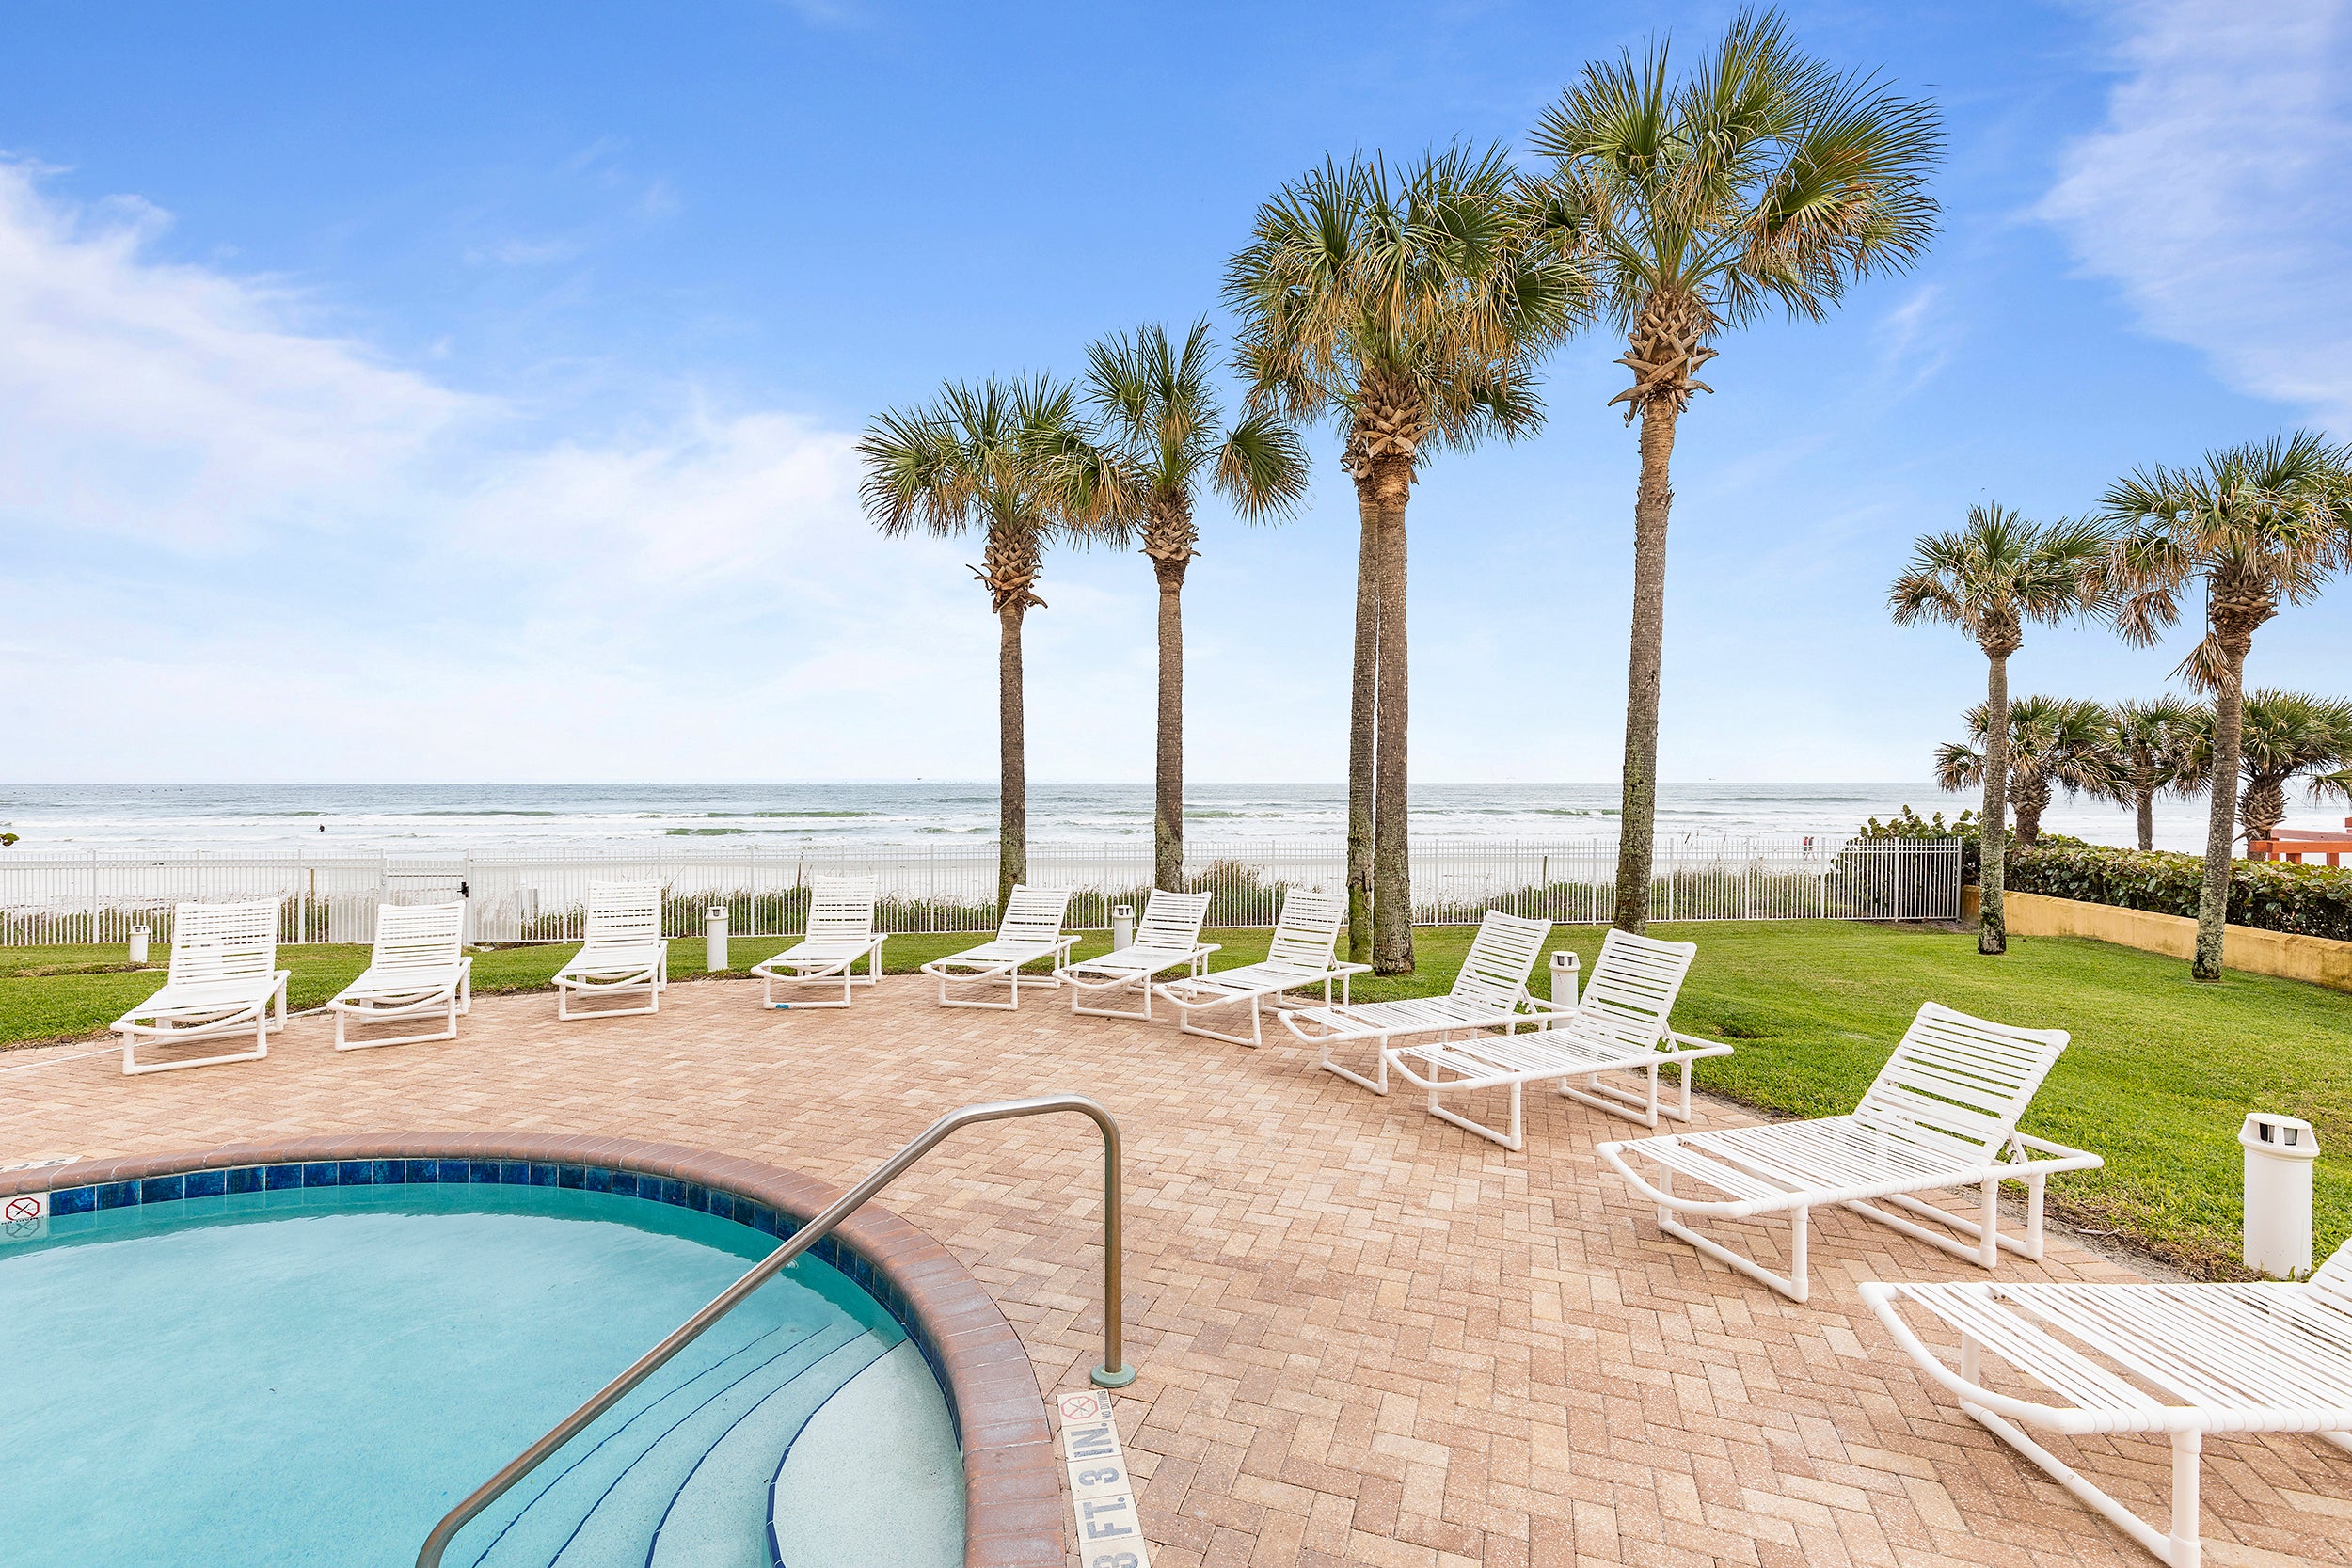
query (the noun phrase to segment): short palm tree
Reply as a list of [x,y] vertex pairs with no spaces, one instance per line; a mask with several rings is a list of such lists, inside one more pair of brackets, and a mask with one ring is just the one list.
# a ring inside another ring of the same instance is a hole
[[1158,670],[1154,834],[1154,886],[1184,890],[1184,646],[1181,594],[1199,539],[1193,515],[1196,491],[1204,478],[1248,521],[1279,519],[1294,511],[1308,487],[1308,458],[1298,435],[1272,410],[1255,410],[1225,427],[1214,384],[1209,325],[1201,320],[1175,345],[1158,324],[1100,340],[1090,349],[1085,392],[1099,419],[1097,441],[1111,453],[1133,494],[1129,508],[1158,584]]
[[1250,404],[1299,420],[1335,414],[1343,439],[1343,464],[1357,485],[1360,531],[1349,769],[1350,952],[1386,974],[1412,969],[1407,774],[1406,507],[1422,463],[1441,449],[1467,449],[1491,435],[1512,439],[1537,427],[1542,413],[1530,383],[1535,358],[1579,321],[1585,291],[1573,261],[1530,228],[1525,189],[1500,148],[1477,152],[1453,147],[1397,171],[1376,157],[1327,165],[1286,185],[1258,210],[1249,245],[1229,261],[1224,295],[1241,322],[1238,361],[1250,385]]
[[2168,695],[2150,700],[2126,700],[2108,708],[2116,751],[2114,769],[2119,784],[2116,801],[2135,811],[2137,847],[2144,852],[2153,848],[2153,805],[2156,797],[2167,792],[2193,793],[2203,776],[2201,767],[2190,761],[2189,736],[2207,710]]
[[2116,483],[2102,499],[2118,531],[2106,569],[2117,598],[2117,626],[2128,641],[2150,645],[2179,619],[2181,597],[2193,582],[2204,590],[2205,633],[2179,670],[2214,697],[2214,725],[2208,774],[2211,804],[2192,976],[2208,981],[2220,978],[2235,812],[2232,782],[2239,775],[2244,713],[2243,671],[2254,632],[2284,605],[2313,598],[2331,576],[2352,564],[2352,452],[2309,431],[2207,453],[2201,467],[2178,469],[2155,467]]
[[2003,886],[2007,816],[2005,799],[2011,772],[2005,756],[2010,732],[2007,659],[2018,650],[2027,622],[2053,625],[2098,607],[2093,570],[2102,558],[2104,540],[2097,527],[2077,521],[2041,525],[1994,502],[1972,506],[1964,528],[1917,540],[1912,563],[1888,590],[1891,613],[1898,626],[1930,622],[1954,626],[1977,642],[1988,659],[1985,742],[1990,765],[1979,770],[1983,784],[1979,952],[1990,955],[2007,950]]
[[[2248,693],[2243,700],[2239,771],[2245,786],[2236,800],[2238,837],[2248,841],[2270,838],[2286,813],[2287,788],[2299,780],[2308,780],[2314,800],[2333,788],[2334,770],[2352,766],[2352,702],[2264,688]],[[2188,729],[2185,750],[2186,765],[2200,780],[2211,777],[2215,728],[2210,710],[2200,710],[2200,721]]]
[[[2056,790],[2111,799],[2118,783],[2111,715],[2101,704],[2086,700],[2030,696],[2012,703],[2003,755],[2006,761],[2006,795],[2015,815],[2018,841],[2029,847],[2039,842],[2041,818]],[[1990,776],[1993,730],[1986,704],[1969,709],[1970,741],[1947,743],[1937,751],[1936,780],[1940,787],[1951,793],[1985,783]],[[1988,831],[1985,851],[1984,886],[1991,886],[1992,848]]]
[[1774,14],[1741,11],[1713,51],[1679,82],[1669,81],[1667,45],[1586,67],[1581,78],[1539,121],[1530,144],[1555,166],[1547,182],[1550,230],[1592,258],[1606,310],[1627,333],[1633,385],[1614,396],[1641,429],[1616,925],[1638,933],[1645,923],[1650,890],[1671,460],[1677,422],[1694,391],[1712,390],[1696,378],[1719,332],[1748,324],[1776,305],[1791,316],[1819,321],[1863,275],[1909,267],[1934,234],[1936,208],[1925,182],[1942,144],[1937,114],[1929,103],[1892,97],[1874,79],[1836,73],[1793,47]]
[[858,445],[864,471],[860,494],[868,515],[887,536],[920,531],[943,537],[977,530],[983,534],[982,563],[971,570],[986,589],[999,622],[1000,802],[999,904],[1026,878],[1025,762],[1022,630],[1027,610],[1045,605],[1034,591],[1049,543],[1120,534],[1125,494],[1107,469],[1103,454],[1083,439],[1071,388],[1039,377],[946,384],[936,401],[919,408],[889,410],[873,420]]

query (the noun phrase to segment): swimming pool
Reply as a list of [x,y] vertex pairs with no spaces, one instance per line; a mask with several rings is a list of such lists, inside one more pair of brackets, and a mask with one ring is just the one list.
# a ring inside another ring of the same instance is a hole
[[[381,1160],[191,1172],[115,1209],[63,1196],[41,1233],[0,1249],[0,1443],[34,1467],[38,1484],[17,1488],[0,1528],[11,1568],[165,1560],[192,1567],[279,1563],[357,1568],[406,1564],[438,1515],[775,1244],[774,1229],[689,1206],[684,1185],[588,1167]],[[953,1421],[933,1372],[898,1319],[850,1277],[806,1255],[459,1535],[449,1563],[834,1568],[961,1562],[964,1467]],[[693,1189],[709,1206],[739,1213],[737,1200]]]

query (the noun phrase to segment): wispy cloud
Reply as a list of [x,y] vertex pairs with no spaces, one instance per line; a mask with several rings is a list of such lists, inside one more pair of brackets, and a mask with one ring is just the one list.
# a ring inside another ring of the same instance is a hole
[[2352,166],[2352,22],[2344,0],[2148,0],[2117,8],[2123,73],[2111,91],[2106,124],[2071,147],[2040,214],[2060,229],[2084,271],[2118,281],[2148,331],[2203,352],[2227,386],[2296,407],[2344,432],[2352,432],[2352,214],[2344,199],[2346,166]]

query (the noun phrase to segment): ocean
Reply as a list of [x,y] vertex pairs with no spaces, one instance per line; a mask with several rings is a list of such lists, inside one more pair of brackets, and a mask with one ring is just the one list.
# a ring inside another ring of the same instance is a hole
[[[321,784],[0,787],[0,830],[18,833],[22,850],[460,853],[525,848],[758,846],[850,850],[993,837],[997,803],[993,784],[969,781],[863,783],[581,784]],[[1917,783],[1672,784],[1661,785],[1659,834],[1696,840],[1772,834],[1838,835],[1907,805],[1950,817],[1975,802]],[[1413,789],[1412,831],[1427,837],[1547,840],[1614,837],[1619,792],[1615,784],[1422,784]],[[1197,847],[1343,834],[1344,785],[1198,783],[1188,787],[1187,836]],[[1149,784],[1032,783],[1028,816],[1031,842],[1094,843],[1150,837],[1152,799]],[[2134,842],[2131,816],[2103,802],[2057,800],[2044,817],[2045,830],[2115,845]],[[2157,807],[2157,847],[2193,851],[2203,845],[2203,802],[2166,800]],[[2334,826],[2337,818],[2296,797],[2288,826]]]

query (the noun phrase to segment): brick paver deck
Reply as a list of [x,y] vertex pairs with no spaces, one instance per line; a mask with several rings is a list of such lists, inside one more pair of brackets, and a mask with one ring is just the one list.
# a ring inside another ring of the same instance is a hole
[[[1532,1093],[1528,1153],[1515,1156],[1433,1119],[1405,1093],[1381,1100],[1314,1069],[1300,1048],[1233,1048],[1152,1025],[1073,1018],[1051,993],[1010,1014],[938,1010],[922,982],[890,978],[850,1011],[761,1011],[755,985],[675,985],[659,1016],[558,1024],[550,996],[483,998],[456,1041],[337,1054],[321,1020],[297,1019],[265,1062],[131,1079],[76,1046],[0,1055],[0,1159],[153,1152],[311,1133],[443,1130],[603,1133],[691,1144],[848,1182],[955,1104],[1057,1090],[1094,1094],[1119,1115],[1128,1142],[1128,1354],[1142,1374],[1119,1403],[1158,1565],[1336,1564],[1552,1568],[1558,1564],[2144,1563],[2153,1560],[1979,1429],[1920,1377],[1857,1300],[1859,1279],[1970,1277],[1970,1267],[1845,1213],[1816,1215],[1813,1302],[1799,1307],[1665,1241],[1591,1150],[1628,1124]],[[1022,1334],[1044,1389],[1080,1386],[1100,1354],[1099,1158],[1091,1128],[1075,1118],[985,1126],[959,1135],[884,1196],[887,1204],[950,1247],[993,1291]],[[2352,1562],[2352,1459],[2306,1438],[2209,1439],[2204,1495],[2208,1559],[2219,1563]],[[2161,1519],[2169,1472],[2161,1445],[2130,1439],[2053,1445],[2103,1486]],[[2130,1278],[2128,1271],[2059,1240],[2047,1265],[2003,1264],[2010,1277]],[[1702,1125],[1742,1115],[1710,1104]]]

